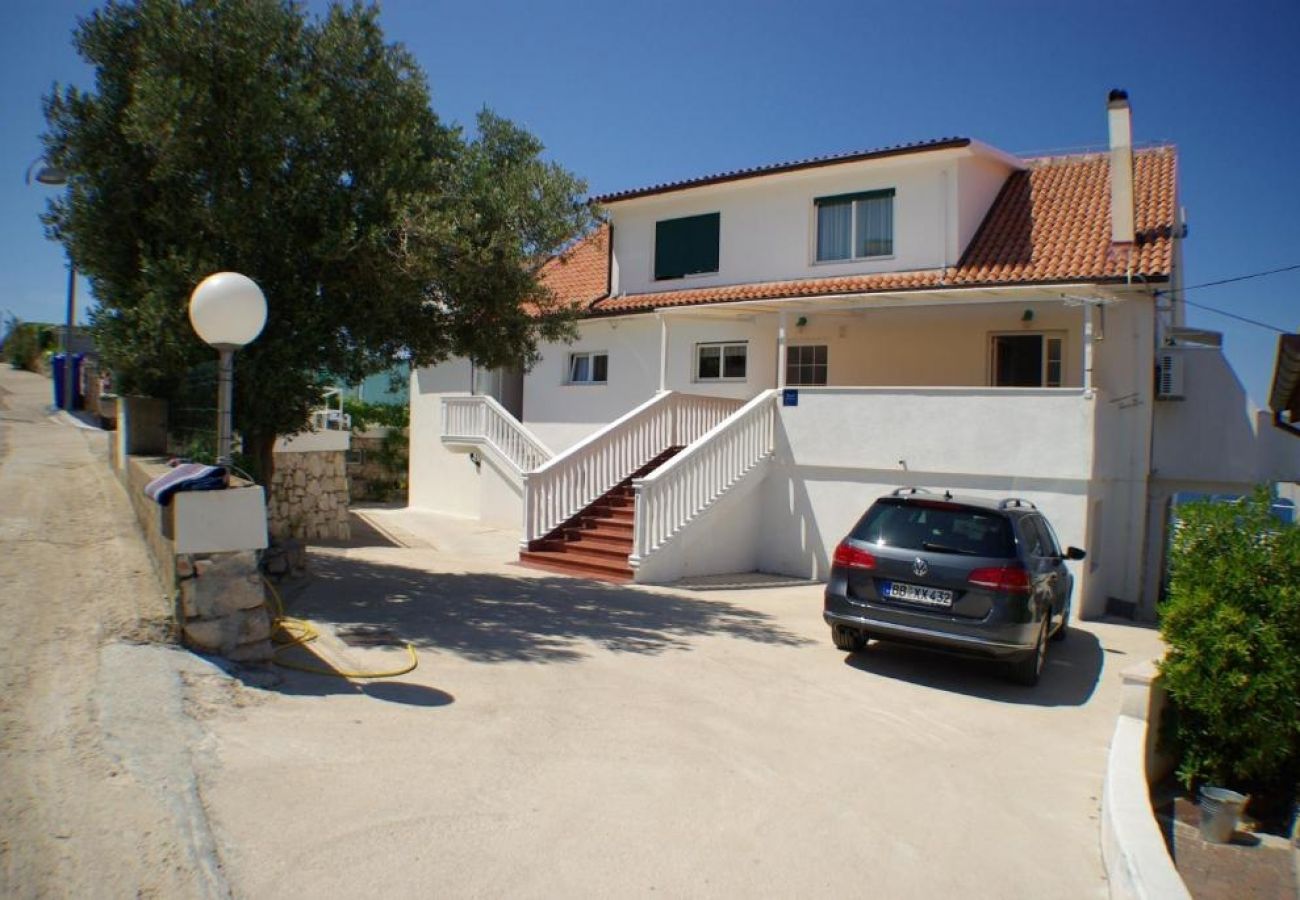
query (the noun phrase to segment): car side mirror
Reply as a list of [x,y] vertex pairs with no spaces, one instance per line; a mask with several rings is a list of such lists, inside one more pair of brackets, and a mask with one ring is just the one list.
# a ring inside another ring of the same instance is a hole
[[1082,549],[1073,546],[1069,546],[1065,555],[1067,559],[1075,561],[1083,560],[1086,556],[1086,552]]

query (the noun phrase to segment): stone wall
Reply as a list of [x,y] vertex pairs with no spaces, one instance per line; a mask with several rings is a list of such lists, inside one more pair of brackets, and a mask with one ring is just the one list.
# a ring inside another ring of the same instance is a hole
[[235,661],[266,661],[272,657],[271,630],[273,621],[267,608],[256,553],[252,550],[202,554],[177,554],[171,536],[171,508],[161,506],[145,496],[143,489],[153,478],[169,470],[164,457],[119,456],[115,445],[110,461],[131,502],[164,591],[175,599],[177,619],[185,644],[201,652],[219,654]]
[[348,515],[349,495],[345,450],[321,450],[302,452],[275,452],[274,457],[274,474],[268,498],[269,527],[272,536],[278,539],[293,537],[304,540],[348,540],[350,536]]
[[352,499],[384,502],[407,501],[408,455],[405,430],[386,427],[377,427],[364,432],[352,434],[347,471]]

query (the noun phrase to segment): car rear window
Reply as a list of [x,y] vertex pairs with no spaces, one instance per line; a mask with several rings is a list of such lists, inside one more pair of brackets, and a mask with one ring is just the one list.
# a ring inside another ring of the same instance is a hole
[[851,537],[856,541],[914,551],[946,552],[963,555],[999,558],[1013,558],[1016,554],[1013,534],[1008,520],[996,512],[953,504],[923,501],[880,500],[873,505],[852,532]]

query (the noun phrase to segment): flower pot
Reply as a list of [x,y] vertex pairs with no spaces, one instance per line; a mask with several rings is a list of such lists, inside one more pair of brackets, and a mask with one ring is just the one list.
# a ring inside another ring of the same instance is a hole
[[1230,842],[1235,831],[1241,814],[1249,797],[1224,788],[1209,786],[1203,786],[1200,790],[1199,804],[1201,815],[1200,831],[1203,839],[1209,842],[1222,844]]

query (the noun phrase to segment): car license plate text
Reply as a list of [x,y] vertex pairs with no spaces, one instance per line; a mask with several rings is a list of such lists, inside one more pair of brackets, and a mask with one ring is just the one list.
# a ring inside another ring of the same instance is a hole
[[887,598],[938,607],[951,607],[954,593],[950,590],[932,588],[897,582],[889,582],[884,585],[884,593]]

